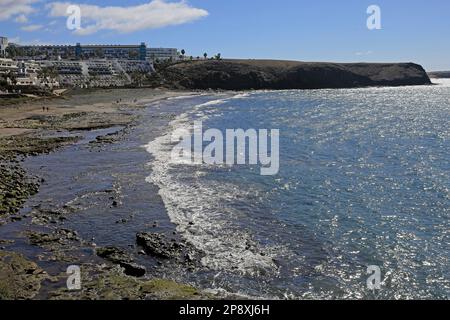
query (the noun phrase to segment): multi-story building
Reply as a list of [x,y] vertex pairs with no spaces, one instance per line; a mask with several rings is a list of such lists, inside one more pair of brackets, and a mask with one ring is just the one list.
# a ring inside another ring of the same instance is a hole
[[160,60],[161,61],[168,60],[172,60],[174,61],[179,59],[178,49],[174,48],[148,48],[146,51],[146,56],[147,60],[154,61]]
[[76,58],[83,59],[101,58],[112,59],[139,60],[146,60],[146,52],[147,48],[145,43],[141,43],[140,45],[82,45],[78,42],[75,47],[75,54]]
[[0,58],[0,74],[6,74],[10,72],[16,74],[18,69],[17,64],[17,62],[11,59],[4,58]]
[[0,37],[0,57],[6,57],[6,49],[8,46],[8,38],[6,37]]
[[83,73],[81,64],[79,62],[75,61],[53,61],[47,60],[41,62],[40,65],[43,68],[53,68],[60,75],[72,74],[76,74],[80,75]]
[[38,59],[47,59],[55,60],[60,58],[65,60],[84,59],[114,59],[137,60],[146,60],[146,44],[142,43],[139,45],[83,45],[78,43],[74,45],[17,45],[18,51],[23,58],[30,57]]
[[18,86],[40,86],[55,87],[59,86],[58,82],[54,79],[47,79],[39,78],[39,73],[42,69],[40,63],[30,60],[26,61],[17,61],[17,70],[16,75],[17,73],[16,84]]
[[67,86],[90,87],[99,87],[120,86],[129,85],[132,81],[132,73],[137,72],[144,74],[149,74],[154,71],[153,66],[149,61],[110,59],[91,59],[87,60],[74,61],[58,60],[51,61],[49,60],[39,62],[42,68],[51,68],[55,70],[58,75],[58,80],[61,85]]
[[70,45],[16,45],[18,51],[20,56],[25,58],[29,57],[39,59],[55,59],[59,58],[66,59],[71,59],[75,58],[75,47]]
[[40,64],[34,61],[30,60],[31,61],[18,61],[17,64],[17,75],[20,77],[37,77],[37,75],[41,69],[41,68]]
[[[79,43],[75,45],[15,45],[18,59],[23,60],[31,59],[36,60],[56,60],[60,59],[67,60],[96,60],[100,59],[119,60],[129,60],[152,61],[161,60],[159,61],[171,60],[175,61],[179,59],[179,51],[175,48],[148,48],[144,42],[138,45],[83,45]],[[5,45],[1,45],[7,47],[7,38],[0,38],[1,39],[6,39]]]

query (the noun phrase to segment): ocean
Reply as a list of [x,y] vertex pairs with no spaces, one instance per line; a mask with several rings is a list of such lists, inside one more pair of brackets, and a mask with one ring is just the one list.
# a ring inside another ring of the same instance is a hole
[[[439,85],[387,88],[275,91],[260,91],[241,93],[227,93],[170,99],[159,105],[160,109],[179,107],[183,109],[158,136],[149,140],[145,147],[153,159],[148,165],[147,183],[157,186],[170,220],[182,236],[204,254],[201,262],[206,271],[193,276],[201,287],[255,297],[282,299],[377,299],[450,298],[450,81],[440,80]],[[271,176],[262,176],[258,165],[215,165],[171,163],[171,152],[174,146],[170,136],[176,129],[190,129],[195,121],[202,121],[203,129],[215,128],[223,132],[227,129],[279,129],[279,173]],[[367,288],[368,266],[379,267],[380,289]]]

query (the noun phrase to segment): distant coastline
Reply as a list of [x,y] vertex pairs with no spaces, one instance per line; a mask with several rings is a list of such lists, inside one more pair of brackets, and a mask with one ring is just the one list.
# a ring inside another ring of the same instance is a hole
[[428,76],[431,78],[450,78],[450,71],[437,71],[433,72],[428,72]]

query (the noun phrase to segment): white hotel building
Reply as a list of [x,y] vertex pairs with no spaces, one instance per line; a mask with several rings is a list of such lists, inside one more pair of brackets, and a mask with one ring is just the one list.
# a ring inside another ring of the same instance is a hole
[[0,57],[5,57],[6,55],[6,49],[8,46],[8,38],[6,37],[0,37]]
[[146,59],[150,61],[154,61],[159,60],[161,61],[173,59],[174,61],[179,59],[178,49],[174,48],[147,48],[146,53]]

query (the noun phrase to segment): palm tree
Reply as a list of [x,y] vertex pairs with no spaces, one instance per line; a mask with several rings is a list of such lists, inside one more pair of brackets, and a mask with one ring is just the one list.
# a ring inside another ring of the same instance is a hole
[[184,56],[186,52],[183,48],[181,51],[182,56],[184,57]]
[[11,71],[8,71],[4,76],[4,77],[6,81],[7,82],[8,82],[8,78],[9,80],[12,85],[16,85],[17,83],[17,78],[16,74]]
[[139,56],[139,52],[138,52],[135,50],[130,50],[129,53],[129,58],[133,60],[136,60]]
[[42,80],[41,82],[46,84],[47,86],[50,81],[53,82],[53,80],[57,78],[58,74],[57,70],[55,68],[51,67],[44,67],[39,71],[38,72],[38,79]]
[[9,58],[13,58],[13,59],[18,55],[17,48],[14,46],[8,46],[6,49],[6,54]]
[[100,48],[96,48],[94,52],[94,56],[98,58],[103,58],[104,56],[104,51]]
[[208,55],[205,51],[205,53],[203,55],[206,60],[208,56]]
[[138,71],[135,71],[130,74],[132,81],[133,84],[139,87],[142,86],[145,79],[145,77],[142,73]]

